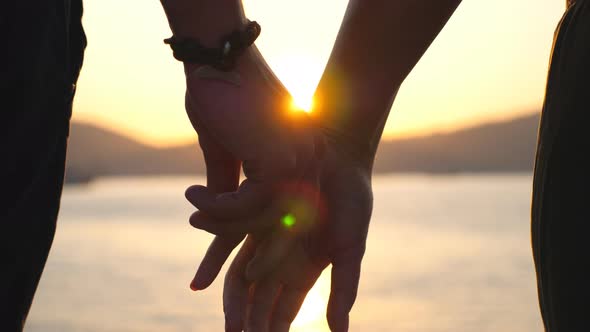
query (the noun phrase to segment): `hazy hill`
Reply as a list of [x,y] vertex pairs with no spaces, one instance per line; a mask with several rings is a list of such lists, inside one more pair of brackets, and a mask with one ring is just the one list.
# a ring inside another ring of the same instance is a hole
[[91,125],[73,122],[71,128],[68,150],[67,166],[69,174],[76,176],[133,175],[176,174],[185,174],[204,173],[204,162],[197,143],[183,146],[161,149],[152,147],[138,142],[130,138],[114,132]]
[[[499,172],[532,171],[539,114],[517,118],[509,121],[486,124],[453,132],[423,137],[383,141],[379,149],[375,165],[375,172],[423,172],[436,173],[459,172]],[[204,173],[204,163],[197,143],[183,146],[161,149],[149,146],[117,133],[90,125],[73,122],[71,130],[68,158],[68,168],[69,178],[89,176],[119,175],[189,174]]]
[[375,172],[430,172],[434,173],[449,172],[499,172],[532,171],[534,163],[539,117],[539,113],[502,122],[491,123],[444,134],[436,134],[431,136],[383,142],[379,148],[375,165]]

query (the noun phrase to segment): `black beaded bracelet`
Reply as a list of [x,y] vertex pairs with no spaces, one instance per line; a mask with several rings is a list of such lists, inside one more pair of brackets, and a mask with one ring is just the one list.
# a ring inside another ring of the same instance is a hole
[[198,40],[188,38],[180,39],[173,37],[164,40],[164,43],[170,45],[175,58],[180,61],[198,64],[209,65],[218,69],[226,71],[233,69],[237,59],[247,48],[253,44],[260,34],[261,28],[259,24],[254,21],[250,21],[247,25],[244,30],[236,30],[221,39],[220,48],[209,48],[202,46]]

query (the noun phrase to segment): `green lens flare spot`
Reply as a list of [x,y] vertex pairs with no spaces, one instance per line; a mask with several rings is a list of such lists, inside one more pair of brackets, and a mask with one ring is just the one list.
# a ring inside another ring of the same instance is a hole
[[293,227],[296,222],[296,220],[295,216],[291,214],[288,214],[283,217],[282,218],[282,223],[286,228],[290,228]]

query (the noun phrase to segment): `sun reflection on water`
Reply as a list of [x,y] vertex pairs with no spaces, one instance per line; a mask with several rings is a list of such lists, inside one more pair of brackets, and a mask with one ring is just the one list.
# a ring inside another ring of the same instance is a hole
[[330,269],[325,269],[313,287],[308,294],[297,316],[292,325],[291,331],[298,332],[324,332],[329,331],[326,319],[326,311],[330,290]]

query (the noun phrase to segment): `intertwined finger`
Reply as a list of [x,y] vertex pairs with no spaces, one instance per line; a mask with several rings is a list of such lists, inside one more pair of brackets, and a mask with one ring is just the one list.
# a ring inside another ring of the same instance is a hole
[[272,317],[270,330],[274,332],[288,332],[293,321],[296,317],[304,301],[309,289],[301,289],[293,287],[284,286],[278,298],[277,298],[275,307],[272,313]]
[[258,282],[254,284],[253,288],[251,289],[250,298],[248,302],[248,311],[246,325],[246,330],[250,332],[267,332],[273,330],[269,330],[270,318],[275,301],[280,291],[281,287],[280,280],[271,276]]
[[305,173],[312,169],[311,175],[314,177],[313,182],[317,181],[317,163],[314,158],[315,148],[312,140],[308,139],[307,145],[297,144],[294,148],[289,144],[281,148],[276,147],[265,155],[252,159],[244,160],[243,167],[246,177],[237,190],[220,193],[209,187],[199,186],[193,186],[187,190],[187,198],[202,212],[214,218],[227,220],[254,216],[270,204],[280,192],[284,184],[295,184],[305,178]]
[[[269,277],[280,281],[282,285],[282,290],[274,302],[272,313],[267,307],[259,308],[253,305],[248,320],[263,321],[270,321],[270,331],[287,331],[295,318],[307,294],[319,277],[325,265],[320,265],[313,263],[301,244],[296,244],[289,252],[289,254],[276,271]],[[253,296],[264,297],[268,297],[274,295],[269,292],[265,292],[264,288],[261,289],[255,288]]]
[[327,318],[329,326],[332,332],[344,332],[348,331],[349,325],[349,313],[356,299],[360,277],[362,257],[365,251],[360,248],[354,248],[346,252],[337,254],[332,261],[331,282],[331,289],[327,313]]
[[225,279],[223,293],[223,302],[225,318],[225,328],[226,332],[242,332],[246,318],[246,312],[249,295],[250,282],[246,281],[245,274],[246,265],[254,254],[256,247],[255,241],[249,235],[228,269]]
[[311,231],[316,223],[319,219],[323,208],[323,202],[321,202],[320,193],[317,177],[319,172],[319,161],[315,160],[309,163],[307,170],[299,182],[288,184],[283,186],[284,197],[276,201],[283,207],[277,211],[284,213],[279,216],[280,222],[259,246],[256,254],[248,266],[246,273],[249,280],[256,281],[262,279],[278,266],[287,255],[297,239],[305,237],[307,232]]
[[190,286],[192,290],[202,290],[210,286],[219,273],[223,265],[235,247],[244,239],[245,235],[243,233],[234,235],[216,236],[210,245],[206,253],[199,266]]
[[246,276],[248,280],[255,281],[259,281],[272,272],[289,253],[289,251],[296,241],[296,234],[282,227],[276,227],[274,231],[267,236],[259,245],[253,258],[249,263],[246,270]]

